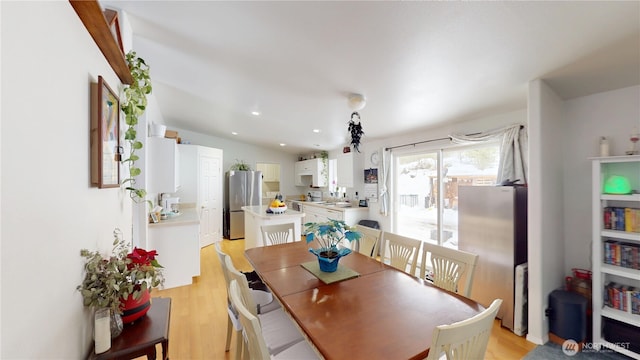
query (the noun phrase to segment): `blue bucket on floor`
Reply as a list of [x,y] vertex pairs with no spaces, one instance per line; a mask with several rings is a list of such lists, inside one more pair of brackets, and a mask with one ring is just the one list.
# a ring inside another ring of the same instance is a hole
[[549,296],[549,307],[546,312],[549,318],[549,331],[560,338],[567,340],[571,339],[577,342],[581,342],[586,340],[586,335],[587,326],[586,322],[587,304],[588,300],[583,296],[577,293],[561,290],[553,290]]

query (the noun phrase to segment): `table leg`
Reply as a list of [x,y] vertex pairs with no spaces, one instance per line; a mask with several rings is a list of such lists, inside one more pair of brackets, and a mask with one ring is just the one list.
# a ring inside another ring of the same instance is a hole
[[165,340],[161,342],[162,347],[162,359],[164,360],[168,360],[168,340]]
[[154,344],[147,354],[147,359],[150,360],[156,360],[157,355],[156,350],[156,348]]

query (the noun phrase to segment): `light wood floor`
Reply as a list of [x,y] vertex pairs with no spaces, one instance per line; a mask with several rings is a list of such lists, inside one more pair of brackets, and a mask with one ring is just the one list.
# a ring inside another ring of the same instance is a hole
[[[234,337],[230,352],[225,353],[224,349],[225,345],[227,320],[225,282],[214,246],[207,246],[201,250],[201,276],[194,278],[194,284],[166,290],[153,290],[152,297],[168,297],[172,298],[170,326],[169,357],[173,360],[194,359],[234,359]],[[520,359],[535,346],[505,328],[501,328],[496,320],[492,333],[485,359]],[[244,257],[244,240],[222,240],[222,249],[232,257],[235,266],[241,271],[252,271],[251,267]],[[162,353],[158,345],[158,356]]]

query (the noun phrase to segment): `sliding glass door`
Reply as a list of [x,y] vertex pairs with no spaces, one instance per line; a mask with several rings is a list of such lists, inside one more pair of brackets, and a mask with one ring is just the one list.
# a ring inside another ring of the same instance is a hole
[[438,172],[439,166],[440,151],[425,152],[405,154],[394,156],[394,182],[395,188],[394,195],[394,232],[406,236],[436,243],[438,238],[439,208],[440,204],[437,197],[439,186]]
[[499,146],[496,142],[488,144],[417,152],[394,153],[393,231],[399,234],[450,247],[457,248],[458,219],[457,212],[457,202],[458,186],[495,186],[499,154]]

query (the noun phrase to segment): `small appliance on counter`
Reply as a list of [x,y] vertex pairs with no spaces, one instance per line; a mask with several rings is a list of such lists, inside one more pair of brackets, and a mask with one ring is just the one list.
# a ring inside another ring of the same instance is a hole
[[307,196],[307,201],[312,202],[317,202],[322,201],[322,192],[320,191],[310,191]]
[[180,197],[163,197],[162,201],[163,213],[165,213],[171,215],[175,215],[180,213],[179,201]]

